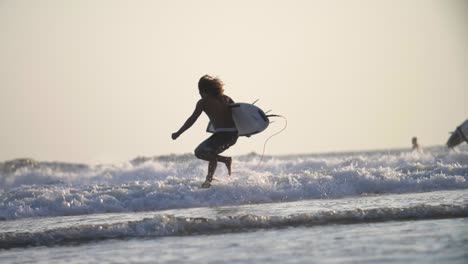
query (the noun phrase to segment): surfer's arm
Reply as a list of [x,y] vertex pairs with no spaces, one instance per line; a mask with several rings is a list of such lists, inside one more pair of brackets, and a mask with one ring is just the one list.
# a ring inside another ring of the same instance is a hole
[[192,126],[201,114],[203,110],[203,107],[202,100],[199,100],[196,105],[196,107],[193,113],[192,114],[186,121],[180,129],[176,132],[172,134],[172,139],[176,139],[184,132]]

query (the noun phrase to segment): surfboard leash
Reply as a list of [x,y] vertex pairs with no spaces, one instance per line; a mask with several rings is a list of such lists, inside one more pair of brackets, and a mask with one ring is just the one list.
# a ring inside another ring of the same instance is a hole
[[266,139],[264,143],[262,153],[261,158],[256,166],[254,170],[256,170],[259,166],[263,160],[266,148],[266,145],[267,143],[272,137],[277,135],[284,131],[287,127],[288,123],[287,122],[287,118],[283,116],[274,114],[270,114],[272,115],[266,115],[266,117],[279,117],[284,119],[285,123],[284,127],[279,131],[273,134]]

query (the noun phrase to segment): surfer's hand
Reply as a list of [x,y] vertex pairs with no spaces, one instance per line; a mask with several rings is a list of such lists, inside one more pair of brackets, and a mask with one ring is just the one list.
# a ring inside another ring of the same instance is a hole
[[172,139],[175,140],[180,136],[180,134],[176,132],[172,134]]

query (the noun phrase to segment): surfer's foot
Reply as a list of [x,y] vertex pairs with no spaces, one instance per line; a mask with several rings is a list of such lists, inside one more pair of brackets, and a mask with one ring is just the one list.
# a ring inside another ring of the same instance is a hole
[[231,157],[227,157],[226,160],[225,162],[224,160],[224,164],[225,164],[228,171],[228,175],[230,176],[232,172],[231,167],[232,163],[232,159]]
[[207,175],[205,182],[201,185],[201,188],[209,188],[211,185],[212,179],[213,181],[213,176],[211,175]]
[[201,185],[201,188],[209,188],[211,186],[211,182],[207,180]]

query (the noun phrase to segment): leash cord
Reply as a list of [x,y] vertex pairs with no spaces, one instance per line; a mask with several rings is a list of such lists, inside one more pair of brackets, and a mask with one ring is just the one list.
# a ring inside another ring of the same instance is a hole
[[266,148],[266,145],[267,143],[272,137],[277,135],[284,131],[287,127],[288,124],[287,119],[286,117],[279,115],[269,115],[266,117],[280,117],[284,119],[285,123],[284,127],[279,131],[273,134],[266,139],[263,146],[263,149],[260,161],[259,161],[254,170],[256,170],[262,162],[263,160]]

